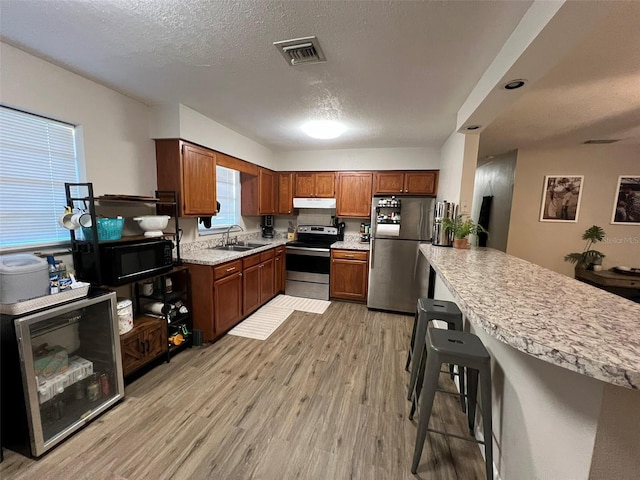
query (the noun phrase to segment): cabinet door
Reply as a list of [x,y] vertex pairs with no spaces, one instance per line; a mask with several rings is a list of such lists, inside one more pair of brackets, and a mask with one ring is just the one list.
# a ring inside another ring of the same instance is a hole
[[376,172],[374,175],[374,186],[373,188],[374,194],[399,194],[403,193],[404,187],[404,172]]
[[342,217],[352,217],[369,218],[371,214],[372,186],[373,173],[345,172],[339,172],[337,175],[338,182],[337,191],[337,216]]
[[332,298],[336,298],[357,301],[366,301],[367,293],[367,280],[368,266],[366,261],[338,259],[332,259],[330,282],[330,294]]
[[216,281],[214,285],[214,314],[216,335],[218,335],[234,326],[242,317],[242,285],[243,287],[242,273],[239,272]]
[[261,168],[259,171],[259,215],[273,215],[275,212],[275,173],[269,170]]
[[[215,215],[217,213],[216,208],[216,175],[215,156],[214,152],[191,145],[187,144],[183,144],[182,148],[183,190],[182,194],[184,215],[201,216]],[[175,172],[176,176],[180,173]]]
[[162,320],[159,320],[154,322],[149,322],[145,327],[144,339],[145,347],[145,354],[147,361],[155,358],[167,351],[168,347],[167,336],[166,337],[165,326]]
[[190,264],[189,269],[191,277],[191,291],[193,328],[203,331],[203,341],[208,342],[213,341],[215,337],[214,324],[214,306],[213,302],[214,292],[214,267],[204,265]]
[[144,364],[145,358],[145,352],[143,343],[144,339],[144,336],[142,332],[133,331],[126,334],[121,337],[121,351],[123,374],[125,377]]
[[301,172],[295,173],[295,197],[313,197],[315,193],[315,177],[313,173]]
[[265,303],[275,295],[275,283],[274,260],[270,259],[260,263],[260,305]]
[[285,267],[285,256],[282,254],[276,254],[274,259],[275,279],[275,287],[276,293],[284,293],[285,291],[286,272]]
[[326,198],[331,198],[335,197],[335,172],[322,172],[315,174],[315,197]]
[[293,174],[285,172],[278,172],[277,189],[277,199],[278,197],[276,213],[283,215],[288,215],[293,213]]
[[260,279],[261,263],[244,269],[243,274],[243,315],[248,315],[257,309],[261,304],[261,284]]
[[430,171],[422,171],[420,172],[405,172],[405,183],[404,185],[405,193],[419,195],[436,195],[436,172]]

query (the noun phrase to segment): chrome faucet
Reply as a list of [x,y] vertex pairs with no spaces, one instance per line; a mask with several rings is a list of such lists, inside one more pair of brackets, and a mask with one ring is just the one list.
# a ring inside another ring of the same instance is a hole
[[[229,226],[223,234],[223,246],[227,246],[230,244],[229,241],[229,237],[230,231],[235,227],[239,227],[240,231],[244,231],[243,227],[239,225],[235,224],[230,226]],[[237,236],[236,238],[236,244],[237,242]]]

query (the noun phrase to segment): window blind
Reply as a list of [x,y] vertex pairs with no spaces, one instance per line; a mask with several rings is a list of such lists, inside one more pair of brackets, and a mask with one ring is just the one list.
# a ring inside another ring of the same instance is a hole
[[70,241],[69,231],[58,224],[58,218],[63,213],[66,202],[64,182],[79,182],[79,177],[74,126],[9,108],[0,106],[0,248],[11,248],[27,246],[38,246]]
[[235,170],[220,166],[216,166],[216,194],[217,200],[220,204],[220,211],[217,215],[212,217],[212,229],[207,229],[199,224],[199,231],[203,233],[210,232],[215,229],[227,227],[235,224],[239,224],[240,220],[240,173]]

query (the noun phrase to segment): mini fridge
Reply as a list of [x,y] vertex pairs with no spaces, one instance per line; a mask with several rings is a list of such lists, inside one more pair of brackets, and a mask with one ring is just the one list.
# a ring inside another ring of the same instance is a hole
[[78,430],[124,397],[124,391],[115,293],[102,291],[85,298],[20,316],[3,315],[1,319],[2,364],[1,371],[2,446],[29,456],[38,457]]

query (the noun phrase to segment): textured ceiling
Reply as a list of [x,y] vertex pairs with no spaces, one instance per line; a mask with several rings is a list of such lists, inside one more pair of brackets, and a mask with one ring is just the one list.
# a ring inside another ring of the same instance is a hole
[[[3,40],[149,104],[181,103],[275,150],[331,148],[427,146],[438,147],[455,128],[456,112],[530,5],[532,1],[384,1],[307,1],[101,0],[69,1],[1,0],[0,5],[0,32]],[[322,64],[289,67],[271,43],[316,34],[328,61]],[[328,142],[310,139],[299,132],[300,123],[311,118],[332,118],[344,121],[350,129],[342,138]]]
[[498,154],[518,148],[553,147],[577,145],[591,139],[620,139],[622,143],[640,143],[640,1],[623,2],[617,1],[608,16],[595,28],[562,60],[537,82],[529,87],[527,92],[482,132],[480,139],[480,158]]

